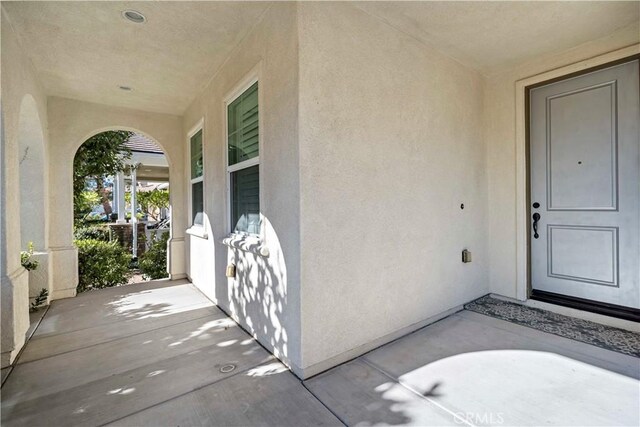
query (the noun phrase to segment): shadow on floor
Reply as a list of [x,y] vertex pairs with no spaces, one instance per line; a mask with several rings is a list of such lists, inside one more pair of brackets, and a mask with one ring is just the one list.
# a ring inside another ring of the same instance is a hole
[[8,425],[207,425],[424,425],[640,425],[640,359],[472,312],[464,310],[301,383],[277,360],[187,281],[161,281],[91,292],[75,298],[53,302],[2,388],[2,423]]

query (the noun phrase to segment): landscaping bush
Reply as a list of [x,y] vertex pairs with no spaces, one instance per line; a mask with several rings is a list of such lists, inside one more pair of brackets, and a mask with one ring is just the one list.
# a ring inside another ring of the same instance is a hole
[[92,289],[111,287],[126,284],[129,278],[130,272],[129,273],[130,255],[116,242],[108,242],[92,239],[85,240],[76,240],[75,243],[78,248],[79,283],[77,288],[77,292],[81,292]]
[[168,277],[167,268],[167,242],[169,238],[169,233],[167,232],[161,233],[158,238],[158,232],[152,234],[150,247],[145,253],[141,255],[139,262],[139,268],[145,279],[158,279]]
[[107,242],[110,241],[110,231],[108,227],[93,226],[75,227],[74,234],[74,240],[98,240]]
[[20,256],[21,260],[21,264],[26,270],[30,271],[34,270],[38,267],[39,263],[37,260],[33,259],[34,251],[34,247],[33,242],[29,242],[27,251],[21,251]]
[[34,299],[31,304],[29,310],[31,312],[35,312],[47,302],[48,294],[48,290],[44,288],[42,288],[38,294]]

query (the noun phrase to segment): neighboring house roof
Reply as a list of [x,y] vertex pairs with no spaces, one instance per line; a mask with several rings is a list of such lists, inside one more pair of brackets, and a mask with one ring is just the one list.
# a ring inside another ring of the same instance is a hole
[[144,184],[140,183],[138,188],[138,192],[150,192],[156,190],[165,189],[169,188],[169,183],[167,182],[148,182]]
[[133,151],[138,152],[153,153],[164,154],[163,150],[153,141],[142,134],[134,133],[128,140],[125,145]]

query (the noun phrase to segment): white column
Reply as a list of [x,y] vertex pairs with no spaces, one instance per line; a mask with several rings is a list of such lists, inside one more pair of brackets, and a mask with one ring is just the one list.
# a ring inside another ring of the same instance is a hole
[[118,215],[117,224],[122,224],[126,223],[125,216],[126,211],[125,202],[125,180],[123,172],[119,172],[116,177],[115,182],[116,193],[117,199],[115,199],[116,210]]
[[137,256],[137,216],[136,217],[137,210],[137,199],[136,195],[137,189],[137,165],[131,167],[131,221],[133,233],[132,248],[132,255],[135,259]]
[[[118,194],[119,189],[117,176],[116,174],[113,178],[113,182],[112,199],[113,200],[112,205],[112,211],[113,213],[117,213],[119,209],[117,208],[119,207]],[[109,217],[108,219],[110,223],[112,219]]]

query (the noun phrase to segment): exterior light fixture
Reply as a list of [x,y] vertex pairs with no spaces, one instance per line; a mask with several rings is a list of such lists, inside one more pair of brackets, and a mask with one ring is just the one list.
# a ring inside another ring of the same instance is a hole
[[126,10],[122,12],[123,19],[124,18],[132,22],[137,24],[141,24],[145,22],[146,21],[146,17],[141,13],[134,10]]

